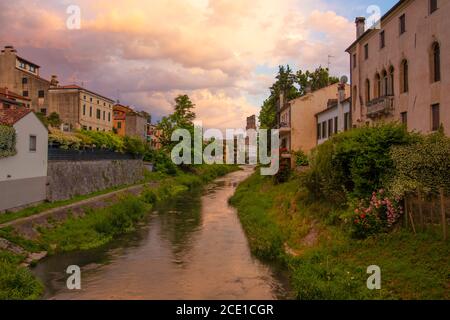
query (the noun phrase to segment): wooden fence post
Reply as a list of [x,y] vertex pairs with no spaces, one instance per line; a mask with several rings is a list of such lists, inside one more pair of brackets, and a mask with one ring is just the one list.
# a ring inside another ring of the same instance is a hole
[[443,236],[444,240],[447,240],[447,225],[445,209],[444,202],[444,191],[442,187],[440,190],[440,198],[441,216],[442,220]]

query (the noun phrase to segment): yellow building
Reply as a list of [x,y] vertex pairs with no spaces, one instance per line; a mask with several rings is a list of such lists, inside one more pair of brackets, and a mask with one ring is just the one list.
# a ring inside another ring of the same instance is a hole
[[113,125],[113,100],[91,91],[76,85],[52,87],[49,90],[49,113],[55,112],[59,114],[62,121],[64,130],[68,131],[76,129],[80,129],[98,131],[112,131]]

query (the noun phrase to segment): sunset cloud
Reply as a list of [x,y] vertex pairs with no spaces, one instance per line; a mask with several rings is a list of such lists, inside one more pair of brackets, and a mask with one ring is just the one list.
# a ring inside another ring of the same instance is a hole
[[76,1],[82,11],[82,30],[69,30],[65,28],[67,0],[0,2],[0,19],[5,27],[0,30],[1,45],[12,44],[18,49],[20,54],[42,65],[42,75],[58,74],[62,83],[76,82],[114,98],[120,98],[121,102],[151,112],[156,119],[170,112],[173,99],[179,93],[188,93],[197,106],[197,113],[207,127],[245,126],[245,117],[258,112],[258,108],[266,96],[278,65],[289,63],[296,68],[314,68],[320,65],[326,65],[329,55],[333,56],[332,72],[337,76],[347,72],[348,59],[344,51],[354,35],[353,22],[327,8],[326,1],[294,0],[275,1],[269,0],[247,1],[213,0],[177,0],[157,1],[131,0],[127,1],[109,0],[92,1],[84,0]]

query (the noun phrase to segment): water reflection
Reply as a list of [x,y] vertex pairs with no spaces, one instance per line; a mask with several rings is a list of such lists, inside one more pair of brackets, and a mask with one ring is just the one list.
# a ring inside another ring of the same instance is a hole
[[[123,237],[106,247],[86,252],[79,252],[55,256],[43,261],[33,271],[45,284],[47,289],[45,298],[60,299],[270,299],[287,297],[286,287],[279,274],[271,267],[262,263],[251,255],[246,238],[234,209],[228,205],[228,199],[233,194],[238,183],[252,173],[252,168],[233,173],[212,183],[202,194],[196,191],[155,207],[153,212],[143,224],[134,232]],[[70,291],[65,288],[66,275],[64,271],[71,264],[79,265],[82,269],[82,291]]]

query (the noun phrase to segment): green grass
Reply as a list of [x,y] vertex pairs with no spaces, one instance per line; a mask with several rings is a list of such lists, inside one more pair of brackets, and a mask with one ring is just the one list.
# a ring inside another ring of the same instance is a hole
[[[282,185],[274,185],[271,178],[254,174],[248,180],[241,184],[230,202],[237,207],[242,224],[248,236],[253,253],[260,257],[282,262],[290,270],[292,286],[298,299],[450,299],[450,243],[442,241],[441,234],[431,232],[416,235],[401,229],[364,240],[356,240],[351,238],[348,231],[339,219],[346,212],[323,203],[309,203],[296,177]],[[366,284],[368,276],[366,270],[369,265],[377,265],[381,268],[382,290],[368,290]],[[317,231],[317,241],[313,244],[304,244],[303,239],[313,228]],[[297,254],[294,256],[285,252],[286,245]]]
[[18,265],[23,261],[24,257],[0,250],[0,300],[25,300],[38,299],[41,295],[43,291],[43,286],[31,273],[27,268]]

